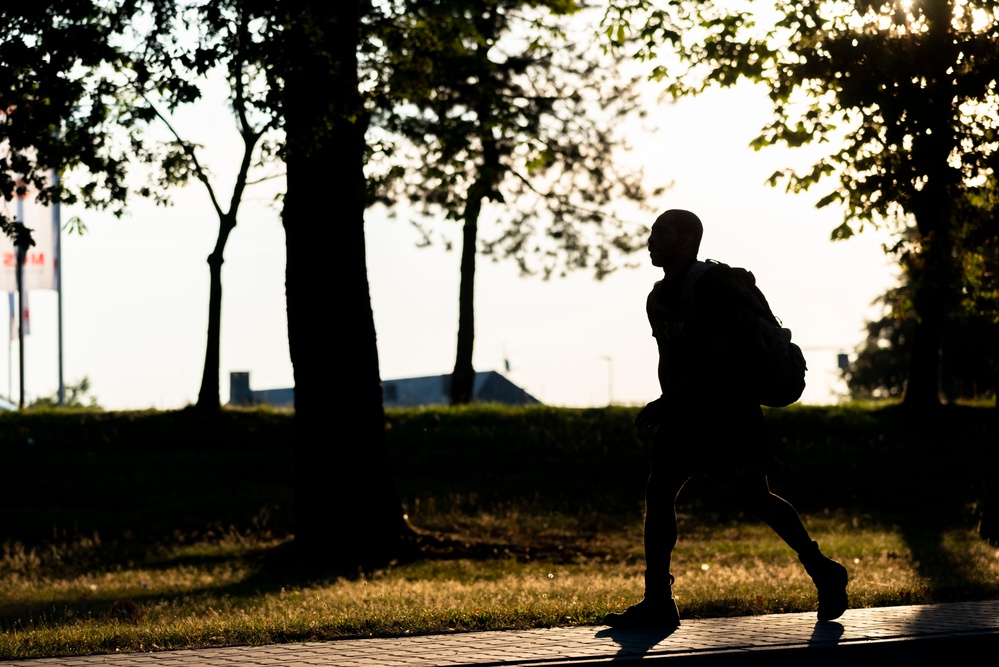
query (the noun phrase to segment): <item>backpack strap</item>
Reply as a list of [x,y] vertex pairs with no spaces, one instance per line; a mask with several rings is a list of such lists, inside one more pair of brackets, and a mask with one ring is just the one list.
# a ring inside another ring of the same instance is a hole
[[757,315],[764,318],[772,324],[781,327],[783,326],[781,320],[775,316],[765,296],[756,283],[755,275],[752,272],[742,268],[730,268],[731,274],[736,277],[743,289],[745,289],[751,297],[750,301]]
[[[741,305],[744,317],[760,317],[781,329],[783,326],[781,320],[774,315],[765,296],[756,283],[755,275],[745,268],[733,267],[725,263],[710,258],[705,261],[695,261],[688,273],[683,284],[681,295],[683,307],[685,314],[691,312],[693,307],[695,286],[698,279],[710,269],[717,268],[724,271],[725,279],[734,290]],[[747,328],[752,328],[747,321]]]
[[708,259],[704,261],[697,260],[692,264],[685,277],[681,290],[681,301],[684,312],[689,313],[693,308],[694,296],[694,289],[697,281],[707,270],[717,267],[727,267],[728,265],[713,259]]

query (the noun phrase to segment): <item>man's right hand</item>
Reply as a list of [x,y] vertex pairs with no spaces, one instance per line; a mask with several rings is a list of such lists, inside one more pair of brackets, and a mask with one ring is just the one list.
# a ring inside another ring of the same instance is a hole
[[660,425],[665,407],[665,396],[661,397],[649,403],[639,412],[634,421],[635,425],[641,429],[652,429]]

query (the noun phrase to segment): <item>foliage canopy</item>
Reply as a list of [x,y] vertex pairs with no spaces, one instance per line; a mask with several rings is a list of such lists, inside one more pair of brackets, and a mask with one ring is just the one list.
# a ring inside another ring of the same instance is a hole
[[[375,25],[372,38],[379,48],[367,57],[369,72],[377,62],[385,74],[380,87],[371,94],[374,154],[368,173],[375,200],[388,205],[407,201],[426,215],[468,223],[479,202],[492,201],[488,217],[500,220],[496,233],[482,240],[480,250],[488,256],[513,258],[525,274],[540,272],[545,277],[575,269],[592,269],[598,279],[611,272],[626,255],[645,245],[645,227],[617,216],[608,206],[626,201],[645,203],[641,171],[622,168],[621,153],[627,147],[618,129],[624,120],[641,116],[635,77],[621,74],[620,57],[601,52],[584,14],[593,12],[573,0],[417,1],[400,3],[403,10]],[[435,233],[417,221],[428,244]]]
[[[123,61],[116,44],[136,11],[137,2],[128,1],[119,3],[78,2],[4,6],[0,11],[0,20],[4,27],[4,38],[0,44],[0,221],[4,232],[11,235],[14,216],[7,209],[20,189],[37,191],[39,201],[46,203],[57,200],[69,204],[80,202],[90,207],[108,209],[121,216],[127,193],[125,179],[131,146],[128,133],[140,120],[129,106],[121,104],[120,88],[113,75]],[[51,173],[68,174],[69,182],[56,182]]]

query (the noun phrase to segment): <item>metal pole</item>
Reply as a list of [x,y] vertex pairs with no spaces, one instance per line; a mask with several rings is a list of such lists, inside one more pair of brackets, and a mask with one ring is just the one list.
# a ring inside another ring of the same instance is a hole
[[19,238],[15,240],[16,250],[16,278],[18,294],[18,329],[19,351],[19,409],[23,409],[25,405],[25,399],[24,380],[25,376],[24,369],[24,323],[23,318],[24,310],[23,305],[24,301],[23,276],[23,265],[26,253],[26,249]]
[[[57,302],[58,359],[58,406],[65,406],[65,389],[63,367],[63,318],[61,282],[61,208],[57,198],[52,204],[53,212],[54,273]],[[52,170],[53,186],[58,186],[60,181],[58,171]]]
[[20,186],[17,192],[18,196],[17,205],[17,219],[16,223],[17,231],[14,239],[15,251],[15,271],[17,294],[18,330],[19,364],[19,409],[24,409],[24,329],[23,314],[24,310],[23,268],[26,252],[26,247],[22,244],[24,224],[24,208],[23,199],[25,195],[24,186]]

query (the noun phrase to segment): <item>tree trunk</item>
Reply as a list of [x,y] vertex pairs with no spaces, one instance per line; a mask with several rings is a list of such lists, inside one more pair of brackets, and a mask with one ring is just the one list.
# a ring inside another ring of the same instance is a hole
[[465,210],[462,251],[460,267],[459,314],[456,359],[450,386],[450,397],[452,405],[468,404],[473,400],[475,372],[472,363],[475,330],[474,319],[474,287],[477,244],[477,225],[482,203],[478,200],[470,201]]
[[908,375],[902,404],[915,409],[939,406],[940,402],[939,394],[940,386],[940,355],[943,326],[943,307],[938,290],[924,287],[925,291],[921,296],[922,308],[917,308],[918,319],[914,329]]
[[919,254],[912,272],[914,309],[917,318],[912,338],[909,370],[902,403],[915,411],[940,406],[941,380],[941,356],[946,322],[958,298],[956,287],[959,283],[953,254],[952,223],[953,208],[948,204],[950,188],[929,186],[925,189],[936,193],[927,197],[932,206],[921,214],[916,215],[921,238]]
[[214,254],[209,257],[210,281],[207,337],[205,357],[202,379],[196,406],[198,410],[206,412],[218,412],[220,408],[220,389],[219,384],[221,308],[222,289],[221,284],[221,259]]
[[217,413],[220,409],[220,388],[219,384],[220,362],[222,285],[221,277],[224,250],[228,237],[235,225],[235,218],[231,215],[221,216],[220,230],[215,249],[208,259],[210,280],[207,339],[203,374],[196,407],[200,411]]
[[286,287],[289,345],[295,380],[294,450],[295,454],[295,550],[307,564],[330,569],[384,563],[398,555],[407,526],[388,460],[383,404],[374,323],[366,271],[364,232],[365,189],[364,164],[366,119],[358,90],[356,57],[363,4],[357,0],[289,0],[288,64],[284,92],[287,144],[287,190],[283,214],[287,250]]

